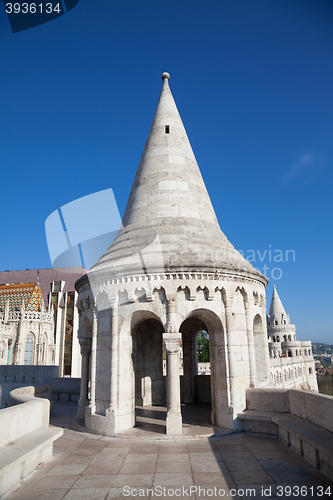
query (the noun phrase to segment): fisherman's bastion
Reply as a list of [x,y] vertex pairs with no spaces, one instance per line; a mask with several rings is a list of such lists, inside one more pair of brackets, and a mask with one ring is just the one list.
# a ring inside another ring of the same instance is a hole
[[[75,289],[66,291],[67,313],[73,315],[63,320],[64,334],[55,334],[54,321],[62,300],[60,295],[55,308],[51,299],[55,284],[66,283],[53,277],[48,299],[43,297],[38,279],[29,283],[3,283],[0,287],[0,379],[3,387],[10,382],[18,382],[9,394],[8,407],[0,410],[1,429],[12,429],[0,441],[0,464],[0,495],[7,495],[42,462],[51,461],[53,445],[62,439],[62,429],[49,425],[50,394],[47,389],[51,379],[58,380],[65,376],[62,387],[71,380],[66,374],[80,380],[75,426],[89,442],[117,443],[116,448],[120,449],[119,439],[138,437],[135,433],[145,409],[164,411],[163,430],[157,439],[172,443],[185,443],[187,438],[228,440],[236,436],[271,436],[291,448],[328,476],[333,477],[332,398],[318,393],[311,341],[296,341],[296,326],[291,324],[275,286],[267,314],[265,289],[269,280],[240,254],[222,232],[169,86],[170,74],[162,73],[163,86],[118,234],[109,248],[89,271],[77,270]],[[185,409],[194,414],[199,405],[210,405],[210,432],[207,436],[191,435],[183,416]],[[198,375],[197,338],[201,331],[209,335],[210,375]],[[7,450],[10,443],[17,443],[16,454]],[[42,377],[42,369],[50,370],[48,377]],[[180,353],[182,353],[182,376],[180,370]],[[10,423],[14,418],[16,423],[14,430]],[[163,374],[163,357],[167,363]],[[41,381],[44,389],[36,387]],[[33,446],[34,439],[40,443]]]

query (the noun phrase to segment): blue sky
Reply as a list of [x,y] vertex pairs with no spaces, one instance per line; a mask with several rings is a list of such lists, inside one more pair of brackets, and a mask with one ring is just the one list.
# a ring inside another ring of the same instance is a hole
[[333,99],[333,2],[328,0],[173,0],[166,2],[158,0],[82,0],[67,14],[40,27],[13,34],[4,10],[0,4],[1,105],[0,126],[1,201],[2,213],[0,259],[0,270],[51,267],[45,236],[45,220],[54,211],[73,200],[112,187],[121,215],[124,210],[161,89],[161,72],[171,73],[170,85],[222,229],[234,246],[252,259],[252,263],[270,278],[266,293],[269,304],[274,283],[296,329],[298,339],[333,343],[331,312],[333,300],[331,283],[332,273]]

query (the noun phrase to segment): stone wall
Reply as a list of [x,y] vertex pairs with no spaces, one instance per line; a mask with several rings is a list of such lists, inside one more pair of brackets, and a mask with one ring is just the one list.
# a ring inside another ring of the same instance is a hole
[[248,389],[246,393],[247,410],[257,411],[274,412],[279,413],[288,412],[332,432],[333,432],[333,397],[311,392],[294,389]]

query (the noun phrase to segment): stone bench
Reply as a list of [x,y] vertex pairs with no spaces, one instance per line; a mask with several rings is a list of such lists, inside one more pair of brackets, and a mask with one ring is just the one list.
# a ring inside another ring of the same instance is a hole
[[0,449],[0,497],[9,492],[37,468],[38,465],[48,460],[53,455],[53,442],[63,434],[63,430],[55,427],[46,427],[32,432],[8,444]]
[[238,414],[238,418],[243,424],[243,428],[245,432],[249,432],[266,433],[276,435],[287,445],[290,446],[312,463],[315,467],[319,468],[330,477],[333,478],[333,433],[319,426],[290,413],[275,413],[260,411],[250,411],[252,410]]
[[13,390],[10,394],[10,402],[13,406],[0,410],[0,497],[7,494],[36,469],[38,465],[52,457],[53,449],[53,442],[63,434],[63,429],[55,427],[49,427],[49,419],[50,403],[48,399],[34,398],[35,388],[30,386]]

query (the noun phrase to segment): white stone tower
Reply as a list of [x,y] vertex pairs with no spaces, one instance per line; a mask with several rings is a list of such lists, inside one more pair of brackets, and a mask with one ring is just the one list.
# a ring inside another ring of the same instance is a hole
[[[166,433],[173,435],[182,433],[181,397],[184,403],[200,402],[197,385],[196,338],[202,329],[208,332],[210,340],[212,423],[225,428],[238,428],[237,413],[245,408],[245,392],[248,387],[266,386],[270,381],[267,335],[265,317],[267,279],[237,252],[221,230],[190,144],[169,87],[169,74],[162,73],[163,87],[125,211],[122,228],[113,243],[87,275],[77,281],[80,318],[79,337],[82,353],[82,377],[78,416],[85,419],[86,427],[92,431],[112,435],[135,425],[135,405],[167,405]],[[180,385],[179,366],[180,339],[183,347],[184,375]],[[162,346],[164,342],[167,355],[167,375],[163,378],[162,363]],[[90,396],[87,390],[90,378]]]
[[281,388],[294,388],[318,391],[315,368],[312,351],[311,341],[296,341],[296,326],[290,323],[289,314],[286,313],[274,284],[271,303],[269,313],[267,316],[267,330],[269,342],[269,349],[271,372],[271,379],[274,386]]

